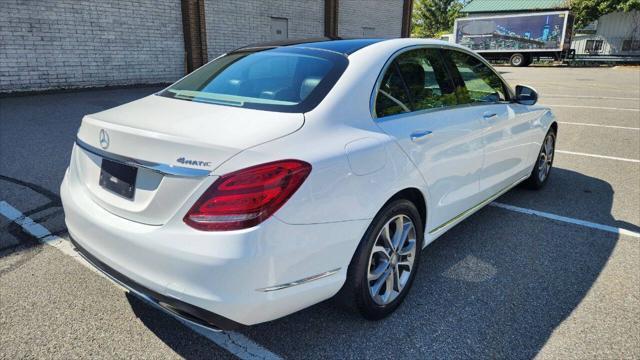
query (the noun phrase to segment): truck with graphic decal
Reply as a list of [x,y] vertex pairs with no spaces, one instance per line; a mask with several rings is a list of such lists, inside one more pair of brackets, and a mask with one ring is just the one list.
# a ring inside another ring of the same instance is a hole
[[508,60],[512,66],[528,66],[535,59],[546,58],[558,61],[573,58],[575,52],[571,48],[571,41],[573,25],[573,17],[569,11],[557,11],[553,12],[541,12],[522,14],[459,18],[455,22],[453,37],[455,43],[468,47],[489,60]]

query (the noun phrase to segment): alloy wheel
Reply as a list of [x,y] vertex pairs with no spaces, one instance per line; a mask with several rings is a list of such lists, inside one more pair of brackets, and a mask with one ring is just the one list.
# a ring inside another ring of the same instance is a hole
[[549,133],[546,138],[540,153],[538,163],[538,177],[540,182],[544,182],[547,177],[552,166],[553,158],[554,155],[555,139],[552,133]]
[[371,297],[376,304],[384,306],[394,301],[403,290],[410,278],[414,265],[416,250],[416,232],[414,224],[408,216],[400,214],[395,216],[384,225],[377,236],[369,258],[367,280]]

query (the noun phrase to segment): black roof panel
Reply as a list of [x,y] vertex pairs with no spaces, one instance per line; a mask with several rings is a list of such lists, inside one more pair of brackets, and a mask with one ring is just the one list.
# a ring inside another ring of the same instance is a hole
[[385,40],[383,39],[343,39],[339,40],[335,40],[316,42],[300,43],[293,46],[296,47],[304,47],[328,50],[349,55],[353,53],[358,50],[370,45]]
[[289,40],[269,42],[249,45],[232,51],[232,52],[255,51],[264,50],[281,47],[285,47],[312,48],[332,51],[346,55],[350,55],[356,51],[370,45],[385,40],[383,39],[364,39],[360,38],[356,39],[328,38],[311,38],[309,39],[305,39]]

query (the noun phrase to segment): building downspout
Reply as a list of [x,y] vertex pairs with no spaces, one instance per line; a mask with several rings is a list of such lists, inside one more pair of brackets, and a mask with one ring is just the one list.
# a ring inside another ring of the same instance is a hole
[[412,16],[413,0],[403,0],[402,19],[401,37],[406,38],[410,37],[411,34]]
[[204,0],[181,0],[183,30],[185,53],[185,73],[190,73],[207,62],[208,55],[207,54],[206,29],[205,17]]
[[338,38],[338,0],[325,0],[324,23],[324,36],[330,38]]

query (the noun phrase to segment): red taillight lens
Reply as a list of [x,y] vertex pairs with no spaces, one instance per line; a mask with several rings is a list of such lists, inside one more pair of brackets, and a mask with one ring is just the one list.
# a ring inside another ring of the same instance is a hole
[[302,184],[311,171],[311,165],[305,162],[297,160],[283,160],[250,167],[222,176],[211,185],[190,210],[184,218],[185,223],[196,229],[209,231],[218,230],[233,230],[247,228],[258,224],[265,220],[279,209],[293,194]]

